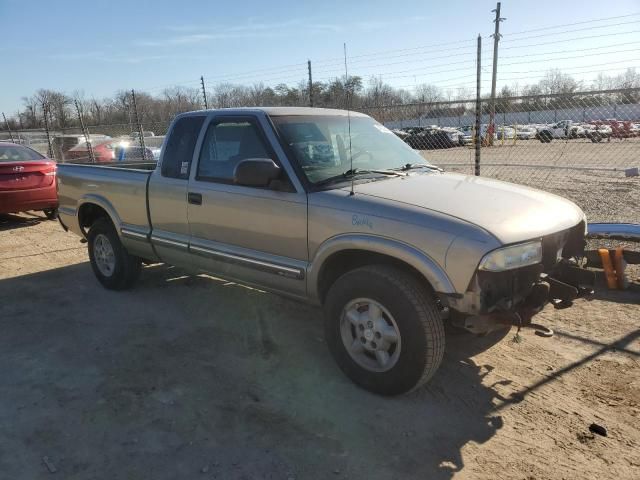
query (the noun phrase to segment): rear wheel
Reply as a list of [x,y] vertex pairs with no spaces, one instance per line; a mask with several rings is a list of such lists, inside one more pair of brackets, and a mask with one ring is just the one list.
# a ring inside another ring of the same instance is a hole
[[591,135],[591,140],[593,143],[597,143],[601,142],[602,138],[602,136],[600,133],[596,132],[595,132]]
[[542,131],[539,136],[542,143],[549,143],[551,142],[553,137],[551,133],[547,131]]
[[444,331],[435,296],[427,287],[412,276],[397,268],[384,265],[374,265],[355,269],[341,276],[330,288],[325,303],[325,333],[328,345],[336,361],[345,374],[358,385],[372,392],[385,395],[395,395],[405,393],[421,386],[431,378],[440,365],[444,352]]
[[112,223],[107,218],[100,218],[93,223],[88,234],[88,248],[91,265],[95,275],[102,285],[107,289],[120,290],[131,288],[139,276],[141,269],[141,262],[139,258],[129,254],[122,244]]

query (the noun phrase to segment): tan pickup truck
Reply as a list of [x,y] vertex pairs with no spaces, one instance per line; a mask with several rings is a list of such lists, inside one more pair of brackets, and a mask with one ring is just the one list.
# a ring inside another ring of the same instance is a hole
[[106,288],[119,290],[133,286],[143,263],[164,262],[196,272],[202,271],[323,306],[327,344],[341,369],[358,385],[381,394],[402,394],[423,384],[437,371],[445,348],[445,323],[477,333],[529,323],[548,301],[566,307],[591,283],[589,273],[577,267],[574,259],[583,255],[585,214],[569,200],[536,190],[484,178],[448,173],[429,163],[382,125],[366,115],[337,110],[302,108],[256,108],[198,111],[176,116],[166,137],[158,164],[97,166],[63,164],[59,165],[59,217],[64,227],[87,239],[93,273]]

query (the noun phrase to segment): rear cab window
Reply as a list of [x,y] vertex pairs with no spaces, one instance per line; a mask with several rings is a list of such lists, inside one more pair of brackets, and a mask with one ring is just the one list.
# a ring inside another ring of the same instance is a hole
[[169,135],[163,154],[161,168],[161,175],[165,177],[183,179],[188,179],[193,155],[199,134],[205,119],[205,116],[187,116],[181,118],[176,121]]

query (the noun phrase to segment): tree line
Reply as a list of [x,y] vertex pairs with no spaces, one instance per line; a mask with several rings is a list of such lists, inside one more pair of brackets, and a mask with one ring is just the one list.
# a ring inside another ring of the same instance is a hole
[[[398,120],[407,115],[462,115],[474,108],[475,91],[463,88],[444,90],[436,85],[424,84],[416,86],[412,91],[391,86],[378,77],[370,77],[366,83],[361,76],[348,76],[325,82],[314,82],[310,93],[308,83],[302,80],[296,85],[279,84],[273,87],[260,83],[249,85],[222,83],[214,86],[207,94],[209,108],[221,108],[251,106],[308,106],[312,97],[315,107],[346,108],[368,112],[380,120]],[[80,107],[85,124],[90,126],[135,124],[135,113],[142,124],[165,124],[178,113],[204,108],[202,92],[199,88],[177,86],[165,89],[155,95],[142,91],[136,91],[137,113],[134,109],[130,91],[121,90],[106,98],[86,98],[82,91],[70,94],[42,88],[32,95],[22,99],[23,106],[16,114],[6,116],[10,129],[44,128],[44,107],[48,107],[49,128],[58,129],[78,126],[79,122],[75,103]],[[640,74],[632,68],[619,75],[613,76],[601,74],[590,84],[579,81],[557,69],[549,70],[539,82],[522,86],[515,84],[503,87],[496,96],[496,112],[536,110],[552,108],[567,108],[568,98],[586,107],[612,103],[640,103],[640,92],[632,90],[640,88]],[[611,89],[630,89],[627,93],[596,95],[576,99],[573,93],[588,90],[607,90]],[[488,102],[484,101],[483,110],[488,109]],[[410,104],[411,108],[394,108]],[[513,99],[527,95],[533,98]]]

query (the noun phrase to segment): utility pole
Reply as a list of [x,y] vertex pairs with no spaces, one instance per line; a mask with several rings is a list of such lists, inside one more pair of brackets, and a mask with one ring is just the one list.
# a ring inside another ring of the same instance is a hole
[[308,70],[309,100],[309,106],[312,107],[314,106],[313,95],[313,88],[312,75],[311,62],[312,61],[308,60]]
[[12,132],[10,126],[4,113],[3,111],[2,114],[5,124],[10,136],[11,142],[14,142],[14,140]]
[[481,45],[482,39],[480,35],[478,35],[477,42],[477,81],[476,102],[475,133],[474,137],[475,149],[475,176],[480,176],[481,143],[482,142],[481,127],[482,106],[481,99]]
[[500,22],[507,19],[500,17],[501,3],[498,1],[496,9],[491,11],[496,13],[494,21],[495,25],[494,33],[492,36],[494,40],[493,57],[492,85],[491,89],[490,108],[490,114],[489,129],[490,133],[489,140],[489,145],[493,145],[495,129],[495,105],[496,89],[497,73],[498,51],[498,44],[501,36],[499,32]]
[[205,109],[208,109],[208,105],[206,92],[204,80],[203,76],[201,76],[201,81],[202,91]]

